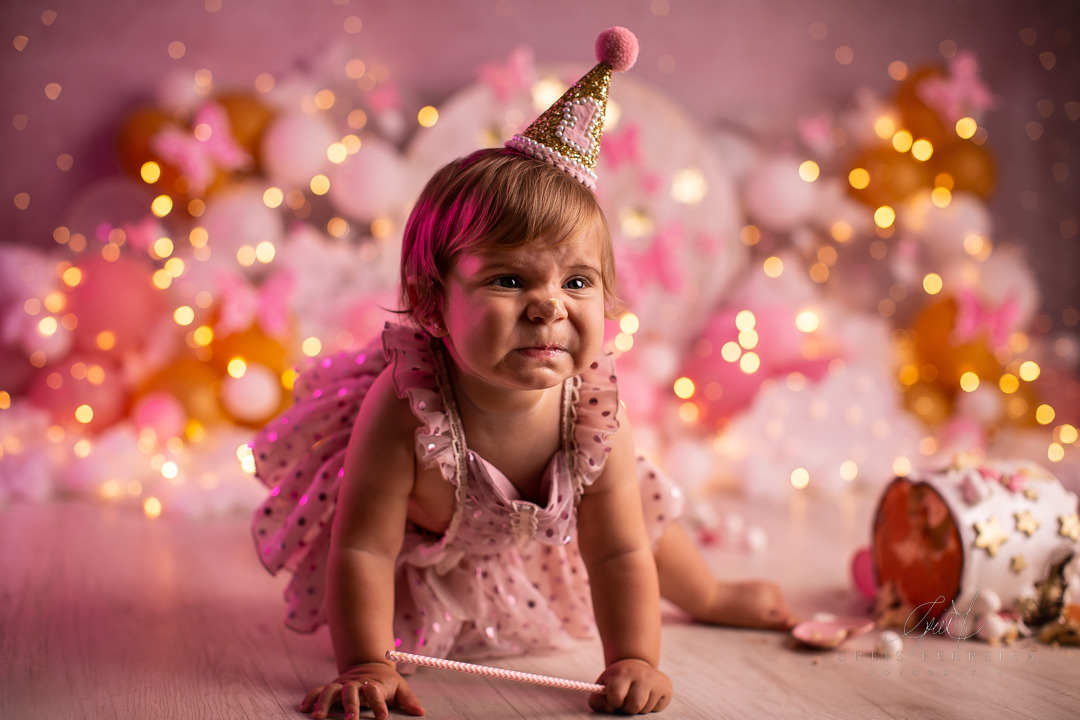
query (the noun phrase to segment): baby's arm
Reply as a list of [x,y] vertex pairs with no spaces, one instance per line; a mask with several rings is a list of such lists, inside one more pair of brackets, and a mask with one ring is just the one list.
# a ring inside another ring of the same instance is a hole
[[590,706],[595,710],[606,712],[646,713],[662,710],[672,698],[672,682],[658,668],[660,652],[660,615],[658,579],[643,517],[642,506],[635,468],[635,456],[630,428],[624,417],[621,427],[613,438],[613,447],[602,474],[584,493],[578,508],[579,545],[589,573],[595,616],[604,647],[606,668],[597,681],[606,686],[606,693],[590,696]]
[[371,707],[377,719],[389,717],[387,705],[396,705],[413,716],[425,713],[408,685],[384,654],[393,647],[394,587],[394,566],[403,541],[409,498],[415,478],[414,434],[417,423],[406,402],[398,398],[389,372],[384,372],[373,384],[362,405],[350,439],[331,539],[327,579],[328,621],[340,675],[330,684],[311,690],[300,707],[316,718],[324,718],[338,699],[348,717],[357,717],[361,706]]

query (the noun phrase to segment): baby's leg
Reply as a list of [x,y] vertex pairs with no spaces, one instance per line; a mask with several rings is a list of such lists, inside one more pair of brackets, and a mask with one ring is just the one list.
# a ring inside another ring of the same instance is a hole
[[675,521],[667,526],[654,551],[662,596],[699,621],[718,625],[786,630],[792,626],[793,622],[786,603],[778,587],[773,583],[762,581],[723,582],[715,579],[695,543],[682,526]]

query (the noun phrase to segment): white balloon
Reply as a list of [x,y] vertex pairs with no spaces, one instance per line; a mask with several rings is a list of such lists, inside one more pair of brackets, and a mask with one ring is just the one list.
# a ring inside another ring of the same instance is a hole
[[282,399],[282,386],[277,376],[270,368],[258,363],[249,363],[242,377],[226,377],[222,389],[222,403],[228,413],[236,419],[247,422],[260,422],[269,419],[279,407]]
[[983,424],[992,424],[1002,417],[1004,406],[1003,399],[997,388],[982,384],[973,391],[960,393],[957,399],[957,413]]
[[324,115],[317,113],[291,112],[276,118],[267,129],[261,142],[263,164],[267,174],[273,181],[289,188],[308,186],[312,177],[325,172],[330,164],[327,155],[328,147],[337,140],[334,129]]
[[234,267],[237,250],[246,245],[253,247],[264,241],[278,243],[282,234],[282,221],[277,211],[266,206],[262,197],[262,190],[254,186],[233,189],[215,194],[207,203],[206,210],[199,223],[208,233],[212,261],[215,266],[222,262]]
[[356,220],[368,221],[381,216],[394,215],[413,199],[406,191],[408,187],[408,169],[403,157],[394,147],[372,136],[365,136],[359,151],[331,171],[329,197],[334,206],[344,214]]
[[748,174],[744,191],[744,201],[749,213],[755,221],[770,229],[780,231],[790,230],[808,220],[815,211],[817,194],[814,184],[802,179],[799,173],[799,161],[791,157],[778,156],[766,160]]
[[951,257],[968,257],[965,247],[965,239],[970,235],[977,235],[984,238],[990,238],[993,231],[992,221],[985,205],[978,197],[970,193],[958,192],[952,196],[951,202],[944,208],[937,207],[931,202],[928,194],[920,194],[900,209],[900,217],[903,227],[922,239],[928,251],[940,259],[947,259]]

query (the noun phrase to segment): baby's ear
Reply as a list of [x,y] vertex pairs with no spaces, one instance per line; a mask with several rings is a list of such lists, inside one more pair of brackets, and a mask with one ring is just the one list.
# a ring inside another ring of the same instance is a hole
[[421,298],[418,282],[415,278],[408,280],[406,288],[407,295],[414,319],[420,324],[422,328],[434,337],[445,337],[447,333],[440,308],[441,304],[437,298]]
[[417,281],[415,278],[408,278],[406,286],[406,294],[410,308],[416,309],[420,303]]

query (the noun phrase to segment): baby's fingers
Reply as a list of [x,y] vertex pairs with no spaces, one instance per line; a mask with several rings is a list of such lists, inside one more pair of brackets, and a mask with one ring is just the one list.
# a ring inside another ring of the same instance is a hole
[[651,689],[640,683],[624,683],[614,682],[607,686],[605,692],[591,695],[589,699],[589,706],[593,711],[605,713],[640,714],[657,712],[665,708],[670,702],[671,696],[658,689]]
[[387,720],[389,717],[389,711],[386,702],[386,696],[385,691],[381,683],[375,682],[364,682],[360,687],[360,691],[363,695],[363,701],[373,712],[376,720]]
[[310,712],[314,706],[315,702],[321,693],[324,686],[320,686],[311,690],[306,694],[299,707],[300,712]]
[[341,700],[346,719],[354,720],[358,717],[361,704],[361,700],[360,696],[363,686],[367,684],[366,682],[351,681],[346,683],[341,692]]
[[396,705],[402,710],[407,713],[414,716],[421,716],[426,714],[418,699],[406,682],[401,682],[398,687],[395,698]]
[[306,695],[300,706],[301,712],[310,712],[312,717],[318,720],[326,718],[336,699],[341,695],[342,685],[338,683],[332,683],[327,685],[315,688]]

